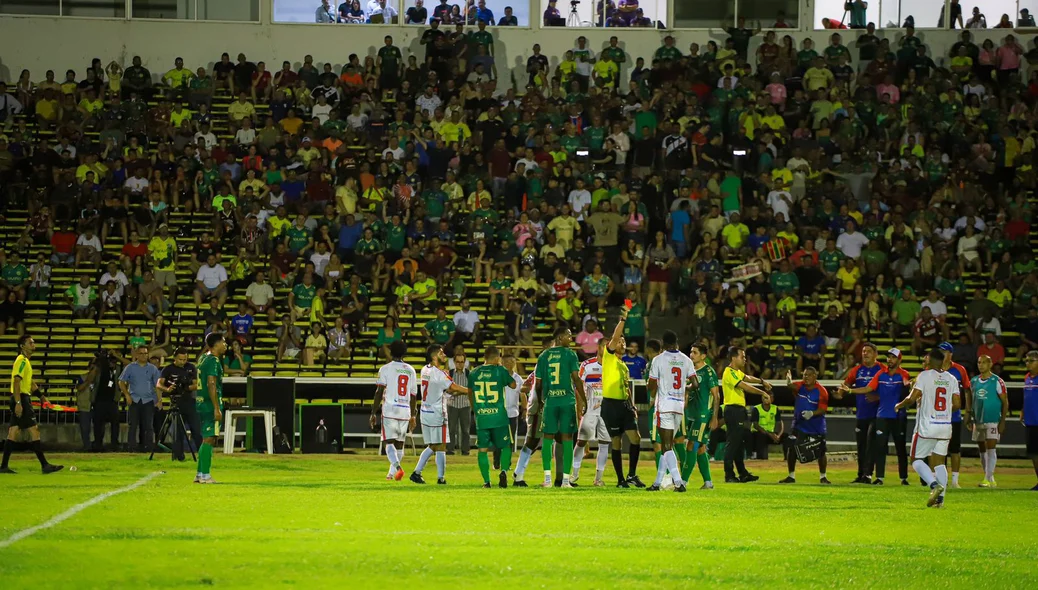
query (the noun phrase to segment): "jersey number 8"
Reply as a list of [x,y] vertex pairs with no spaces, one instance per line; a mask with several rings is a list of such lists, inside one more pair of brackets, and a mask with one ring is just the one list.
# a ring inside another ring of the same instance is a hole
[[409,393],[409,375],[400,375],[398,378],[398,396],[402,397],[406,397]]

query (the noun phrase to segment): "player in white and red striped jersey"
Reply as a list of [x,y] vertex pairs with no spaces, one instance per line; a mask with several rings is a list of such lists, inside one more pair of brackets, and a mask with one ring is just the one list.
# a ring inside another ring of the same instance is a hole
[[952,434],[952,414],[961,407],[958,379],[952,374],[941,370],[945,354],[937,347],[929,355],[927,361],[928,368],[917,376],[910,395],[894,408],[899,411],[914,402],[918,402],[916,421],[911,450],[914,469],[931,489],[927,505],[942,507],[945,491],[948,485],[948,470],[944,463],[947,455]]
[[[685,434],[684,411],[687,400],[687,387],[691,384],[698,386],[694,364],[689,357],[678,349],[677,335],[672,331],[666,331],[663,336],[663,352],[653,358],[649,372],[648,388],[650,397],[654,399],[656,429],[659,434],[662,453],[654,484],[646,490],[651,491],[659,491],[662,487],[664,474],[669,471],[675,487],[675,491],[684,492],[685,488],[680,472],[685,456]],[[680,449],[680,459],[675,451],[675,447]]]
[[605,349],[608,339],[602,337],[598,344],[598,356],[587,359],[581,363],[578,373],[583,384],[586,401],[586,410],[579,423],[577,444],[574,450],[573,468],[570,485],[575,485],[579,477],[579,470],[587,449],[588,442],[593,440],[598,443],[598,454],[596,468],[596,475],[593,485],[599,487],[604,485],[602,478],[609,456],[609,447],[611,439],[601,414],[602,398],[602,367],[599,360],[600,356],[607,353]]
[[420,485],[426,483],[421,474],[428,460],[435,454],[437,470],[437,484],[445,486],[446,446],[449,442],[447,415],[447,395],[468,395],[470,390],[454,383],[443,368],[449,361],[440,344],[433,344],[427,350],[427,365],[421,369],[421,389],[422,403],[420,407],[420,415],[423,439],[426,445],[409,480]]
[[370,422],[373,429],[378,425],[378,417],[381,412],[381,437],[390,465],[388,480],[403,478],[404,473],[400,465],[404,452],[404,440],[408,432],[413,430],[415,423],[415,412],[418,387],[418,379],[414,368],[402,360],[407,351],[407,345],[400,340],[390,344],[391,361],[380,368],[378,375]]

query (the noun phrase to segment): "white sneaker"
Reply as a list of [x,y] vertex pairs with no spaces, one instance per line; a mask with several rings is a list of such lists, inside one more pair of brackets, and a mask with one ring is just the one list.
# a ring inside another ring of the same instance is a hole
[[198,475],[197,474],[192,483],[196,483],[200,484],[205,482],[202,476]]
[[713,490],[714,488],[712,481],[707,481],[701,486],[700,490]]
[[675,487],[671,476],[669,473],[664,475],[661,486],[661,489],[666,490],[671,490]]
[[568,481],[564,480],[561,485],[562,488],[573,488],[570,481]]
[[595,487],[604,487],[604,485],[605,485],[603,481],[599,479],[596,479],[593,483],[594,488]]
[[953,489],[960,489],[960,486],[958,482],[953,482],[955,483],[951,483],[949,487]]

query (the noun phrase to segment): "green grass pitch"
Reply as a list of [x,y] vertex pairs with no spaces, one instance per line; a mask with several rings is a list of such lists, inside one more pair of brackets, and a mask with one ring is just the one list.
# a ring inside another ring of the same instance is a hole
[[[815,466],[799,466],[799,483],[791,487],[773,484],[786,474],[779,462],[749,464],[763,478],[758,484],[719,485],[711,492],[692,489],[685,494],[614,489],[481,489],[475,457],[448,456],[448,487],[385,481],[386,459],[372,455],[312,456],[227,456],[216,454],[212,473],[221,486],[192,485],[194,466],[125,455],[68,455],[52,459],[78,469],[42,477],[35,462],[19,453],[11,465],[21,473],[0,479],[0,542],[100,494],[126,486],[157,470],[167,471],[137,489],[114,496],[0,550],[0,587],[9,588],[295,587],[404,588],[570,588],[677,587],[692,581],[730,587],[941,588],[1038,588],[1038,493],[1027,491],[1035,477],[1024,461],[1000,460],[997,490],[977,489],[979,466],[967,460],[960,490],[950,490],[944,510],[925,509],[926,492],[919,486],[847,486],[855,473],[846,462],[829,468],[833,486],[818,486]],[[539,481],[539,457],[533,458],[527,479]],[[590,482],[595,462],[585,460],[581,478]],[[654,475],[651,457],[640,466],[644,480]],[[405,468],[412,467],[416,458],[409,448]]]

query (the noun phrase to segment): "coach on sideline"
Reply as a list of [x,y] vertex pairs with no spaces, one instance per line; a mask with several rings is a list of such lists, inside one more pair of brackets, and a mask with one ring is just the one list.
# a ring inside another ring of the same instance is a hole
[[[129,412],[129,426],[128,445],[131,451],[147,452],[152,449],[154,436],[154,419],[156,410],[161,404],[161,393],[157,391],[156,385],[160,377],[160,370],[149,362],[149,348],[143,345],[136,348],[134,352],[135,362],[128,365],[119,377],[119,385],[127,404]],[[141,436],[138,440],[138,429]]]
[[[724,459],[725,483],[744,483],[756,481],[760,478],[748,472],[744,466],[745,446],[745,434],[747,415],[745,392],[759,395],[765,400],[770,402],[771,385],[763,379],[743,373],[746,361],[743,348],[733,347],[728,350],[729,366],[725,368],[722,379],[724,418],[727,428],[727,445]],[[763,390],[750,384],[762,385]]]

